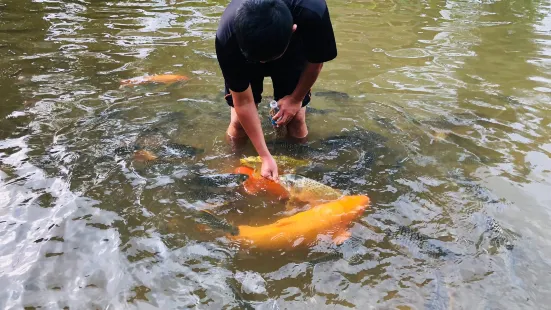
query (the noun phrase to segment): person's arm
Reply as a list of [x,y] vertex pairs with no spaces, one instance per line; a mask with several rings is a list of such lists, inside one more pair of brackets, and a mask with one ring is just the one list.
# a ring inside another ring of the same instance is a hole
[[240,122],[246,133],[262,160],[262,176],[270,179],[277,180],[278,178],[278,169],[276,164],[266,145],[263,132],[250,85],[244,92],[234,92],[230,90],[232,96],[234,108]]
[[232,95],[234,108],[241,124],[258,153],[261,158],[271,156],[267,148],[262,130],[252,92],[250,85],[244,92],[235,92],[230,90]]
[[310,63],[308,62],[305,68],[302,73],[298,84],[295,89],[291,95],[296,101],[302,102],[303,98],[305,97],[312,87],[316,81],[323,67],[323,63]]
[[303,71],[296,87],[292,94],[279,100],[279,105],[285,107],[279,111],[273,118],[278,126],[281,126],[289,122],[300,109],[302,106],[302,101],[315,83],[320,73],[324,63],[310,63],[308,62]]
[[337,55],[337,47],[328,8],[325,6],[322,11],[315,12],[309,9],[303,9],[297,18],[297,35],[301,36],[305,50],[307,63],[302,73],[298,84],[292,94],[279,100],[280,112],[274,116],[274,119],[279,126],[286,124],[290,121],[301,108],[303,99],[316,81],[322,68],[324,62],[332,61]]

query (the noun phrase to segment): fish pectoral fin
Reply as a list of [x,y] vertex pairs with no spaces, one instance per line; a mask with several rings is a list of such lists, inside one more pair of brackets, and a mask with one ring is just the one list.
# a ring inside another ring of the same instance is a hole
[[351,233],[349,231],[345,230],[335,234],[333,238],[333,242],[337,245],[341,245],[342,244],[351,237]]

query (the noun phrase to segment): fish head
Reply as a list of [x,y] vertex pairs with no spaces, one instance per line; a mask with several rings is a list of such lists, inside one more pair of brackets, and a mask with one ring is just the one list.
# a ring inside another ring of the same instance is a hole
[[293,191],[293,192],[300,191],[302,186],[301,187],[302,180],[303,182],[304,177],[298,175],[292,174],[285,174],[279,177],[279,182],[286,190],[290,192]]
[[239,167],[234,170],[235,175],[236,174],[244,174],[248,176],[248,177],[252,177],[254,172],[254,170],[249,167]]
[[368,206],[370,202],[369,196],[361,195],[354,196],[345,196],[338,200],[341,207],[341,217],[342,221],[346,222],[350,222],[355,218],[363,213]]

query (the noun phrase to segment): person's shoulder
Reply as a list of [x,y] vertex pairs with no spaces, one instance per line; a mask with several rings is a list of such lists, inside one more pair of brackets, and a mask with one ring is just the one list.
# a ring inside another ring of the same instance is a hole
[[216,34],[216,38],[221,44],[225,45],[233,36],[233,28],[232,24],[235,17],[236,12],[243,0],[232,0],[228,5],[224,11],[221,16]]
[[297,10],[308,16],[322,18],[327,10],[327,5],[326,0],[288,0],[291,4],[292,7],[301,8],[304,10]]

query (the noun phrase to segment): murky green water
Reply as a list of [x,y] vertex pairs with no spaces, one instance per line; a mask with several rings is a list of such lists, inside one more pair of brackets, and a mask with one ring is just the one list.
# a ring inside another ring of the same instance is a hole
[[[313,92],[347,92],[348,97],[317,93],[310,106],[330,113],[308,115],[311,142],[321,144],[328,138],[353,129],[372,132],[361,143],[312,156],[313,166],[302,173],[333,187],[370,196],[373,205],[351,228],[353,237],[339,248],[321,244],[307,251],[280,253],[251,253],[232,247],[221,232],[201,229],[191,208],[204,200],[219,206],[212,211],[235,224],[261,225],[283,217],[284,203],[266,195],[248,196],[241,188],[219,189],[194,187],[190,175],[231,172],[240,163],[223,139],[229,111],[222,98],[222,80],[214,52],[214,32],[226,1],[92,1],[4,0],[0,2],[0,250],[0,309],[178,309],[182,308],[223,309],[251,307],[261,309],[551,309],[551,232],[548,228],[551,217],[551,3],[547,1],[329,1],[339,48],[339,58],[326,65]],[[170,143],[190,146],[184,154],[177,149],[169,162],[140,166],[123,147],[145,139],[157,150]],[[119,88],[121,80],[143,75],[165,73],[184,74],[192,78],[186,83]],[[401,224],[429,237],[423,244],[415,233],[386,236],[385,229],[396,231]],[[514,246],[511,250],[490,240],[501,233]],[[427,255],[427,243],[455,254]],[[340,254],[331,260],[310,261],[334,250]],[[273,140],[273,133],[265,121],[267,140]],[[260,111],[266,121],[266,102]],[[255,155],[250,145],[245,155]]]

